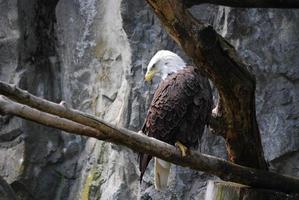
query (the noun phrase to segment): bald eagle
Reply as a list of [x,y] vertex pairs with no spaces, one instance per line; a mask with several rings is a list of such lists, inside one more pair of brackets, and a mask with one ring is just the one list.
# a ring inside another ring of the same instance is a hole
[[[153,56],[148,65],[145,80],[150,81],[156,75],[161,76],[162,80],[155,92],[143,126],[141,132],[149,136],[176,146],[180,149],[182,156],[186,156],[187,148],[197,148],[205,126],[208,122],[212,111],[212,98],[211,89],[208,80],[202,76],[198,70],[191,66],[187,66],[181,57],[170,51],[164,50],[160,50]],[[155,188],[159,190],[165,190],[167,186],[168,177],[170,169],[170,163],[160,159],[156,158],[154,160]],[[139,154],[140,183],[148,164],[152,157],[151,155],[143,154]]]

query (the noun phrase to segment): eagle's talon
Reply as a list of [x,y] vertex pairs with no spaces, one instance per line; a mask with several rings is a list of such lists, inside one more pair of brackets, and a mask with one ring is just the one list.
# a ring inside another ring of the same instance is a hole
[[182,157],[185,157],[187,155],[188,149],[186,146],[181,143],[182,142],[177,141],[175,144],[176,147],[180,150]]

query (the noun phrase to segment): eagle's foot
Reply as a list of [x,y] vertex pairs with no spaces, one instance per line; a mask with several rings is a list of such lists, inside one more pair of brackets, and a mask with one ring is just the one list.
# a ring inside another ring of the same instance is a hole
[[188,149],[186,146],[181,143],[182,142],[177,141],[175,144],[176,147],[179,148],[179,149],[181,152],[182,157],[185,157],[187,155]]

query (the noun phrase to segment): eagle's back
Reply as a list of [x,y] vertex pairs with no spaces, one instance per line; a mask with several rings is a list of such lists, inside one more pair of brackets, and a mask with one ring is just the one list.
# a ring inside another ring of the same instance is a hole
[[[198,70],[191,67],[185,67],[184,69],[180,70],[176,73],[169,76],[163,81],[159,85],[155,93],[149,109],[147,115],[142,131],[145,134],[173,145],[177,141],[179,141],[188,147],[197,147],[205,126],[207,124],[211,114],[212,106],[212,96],[210,86],[207,79],[201,76]],[[141,174],[143,174],[147,165],[151,158],[149,155],[141,155],[140,166]]]

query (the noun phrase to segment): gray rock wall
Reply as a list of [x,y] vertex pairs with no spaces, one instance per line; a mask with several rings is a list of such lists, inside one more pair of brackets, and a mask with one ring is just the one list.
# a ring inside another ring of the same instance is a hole
[[[155,80],[153,85],[144,84],[143,77],[147,63],[153,54],[160,49],[171,49],[188,60],[166,33],[148,6],[143,1],[97,0],[53,0],[49,1],[33,0],[0,0],[0,80],[16,84],[32,93],[55,102],[65,101],[69,106],[98,116],[112,123],[134,130],[139,130],[143,122],[148,105],[159,80]],[[138,177],[137,154],[126,148],[88,138],[73,135],[49,128],[11,116],[0,117],[0,174],[12,187],[21,199],[167,199],[203,199],[207,180],[216,178],[203,173],[172,165],[170,188],[165,192],[154,191],[153,184],[152,162],[145,175],[143,183],[139,185]],[[236,9],[213,6],[199,6],[191,9],[195,16],[213,25],[215,29],[234,44],[242,57],[250,64],[257,79],[257,115],[262,137],[265,155],[273,170],[291,175],[299,176],[298,164],[299,160],[298,146],[299,141],[298,128],[299,107],[297,106],[299,97],[298,90],[299,65],[298,52],[299,12],[290,10]],[[226,158],[224,142],[221,138],[205,133],[201,142],[199,151]]]

